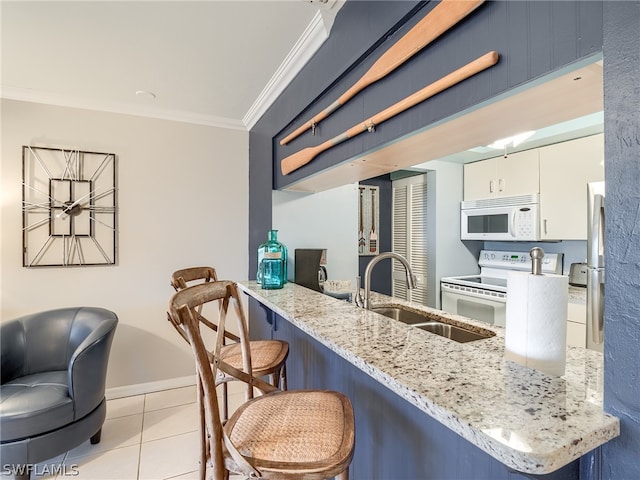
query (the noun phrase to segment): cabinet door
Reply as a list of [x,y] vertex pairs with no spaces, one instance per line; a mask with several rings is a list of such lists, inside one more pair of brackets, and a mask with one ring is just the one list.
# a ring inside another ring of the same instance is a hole
[[567,345],[572,346],[586,348],[586,306],[583,302],[573,301],[569,300],[568,307],[567,338]]
[[486,160],[470,163],[464,165],[464,191],[463,196],[464,200],[475,200],[491,198],[495,196],[496,188],[496,171],[497,159],[494,158]]
[[534,194],[539,193],[539,160],[538,149],[534,149],[507,155],[506,157],[502,156],[497,158],[497,187],[496,196],[501,197],[507,197]]
[[543,239],[556,240],[587,240],[587,182],[604,180],[604,140],[601,134],[570,141],[551,145],[540,149],[540,189],[541,235]]

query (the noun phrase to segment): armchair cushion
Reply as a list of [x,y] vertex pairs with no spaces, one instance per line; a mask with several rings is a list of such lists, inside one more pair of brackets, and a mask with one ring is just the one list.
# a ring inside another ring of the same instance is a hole
[[2,396],[0,400],[0,410],[2,414],[2,429],[0,433],[0,438],[2,442],[24,438],[60,428],[74,421],[72,398],[68,395],[67,370],[64,371],[42,372],[12,380],[2,385]]

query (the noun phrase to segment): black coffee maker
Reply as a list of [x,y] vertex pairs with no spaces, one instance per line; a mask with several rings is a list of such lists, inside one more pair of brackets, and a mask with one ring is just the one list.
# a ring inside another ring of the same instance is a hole
[[295,249],[295,273],[294,282],[299,285],[306,287],[319,292],[323,292],[323,287],[324,283],[327,278],[326,263],[326,249]]

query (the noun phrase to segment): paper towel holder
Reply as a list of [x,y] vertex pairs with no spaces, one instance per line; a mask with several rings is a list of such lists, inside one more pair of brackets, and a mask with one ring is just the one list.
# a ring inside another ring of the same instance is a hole
[[532,275],[542,275],[542,261],[545,255],[543,249],[539,247],[535,247],[530,250],[530,254],[532,261]]

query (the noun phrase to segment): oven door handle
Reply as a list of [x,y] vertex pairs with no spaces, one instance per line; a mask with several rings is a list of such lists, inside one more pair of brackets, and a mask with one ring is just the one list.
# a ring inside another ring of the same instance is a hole
[[[476,289],[472,287],[463,287],[457,288],[453,286],[442,282],[441,287],[441,291],[453,294],[487,300],[502,303],[506,303],[506,294],[501,292],[495,292],[487,290]],[[484,293],[480,293],[481,291],[492,292],[488,294]]]

